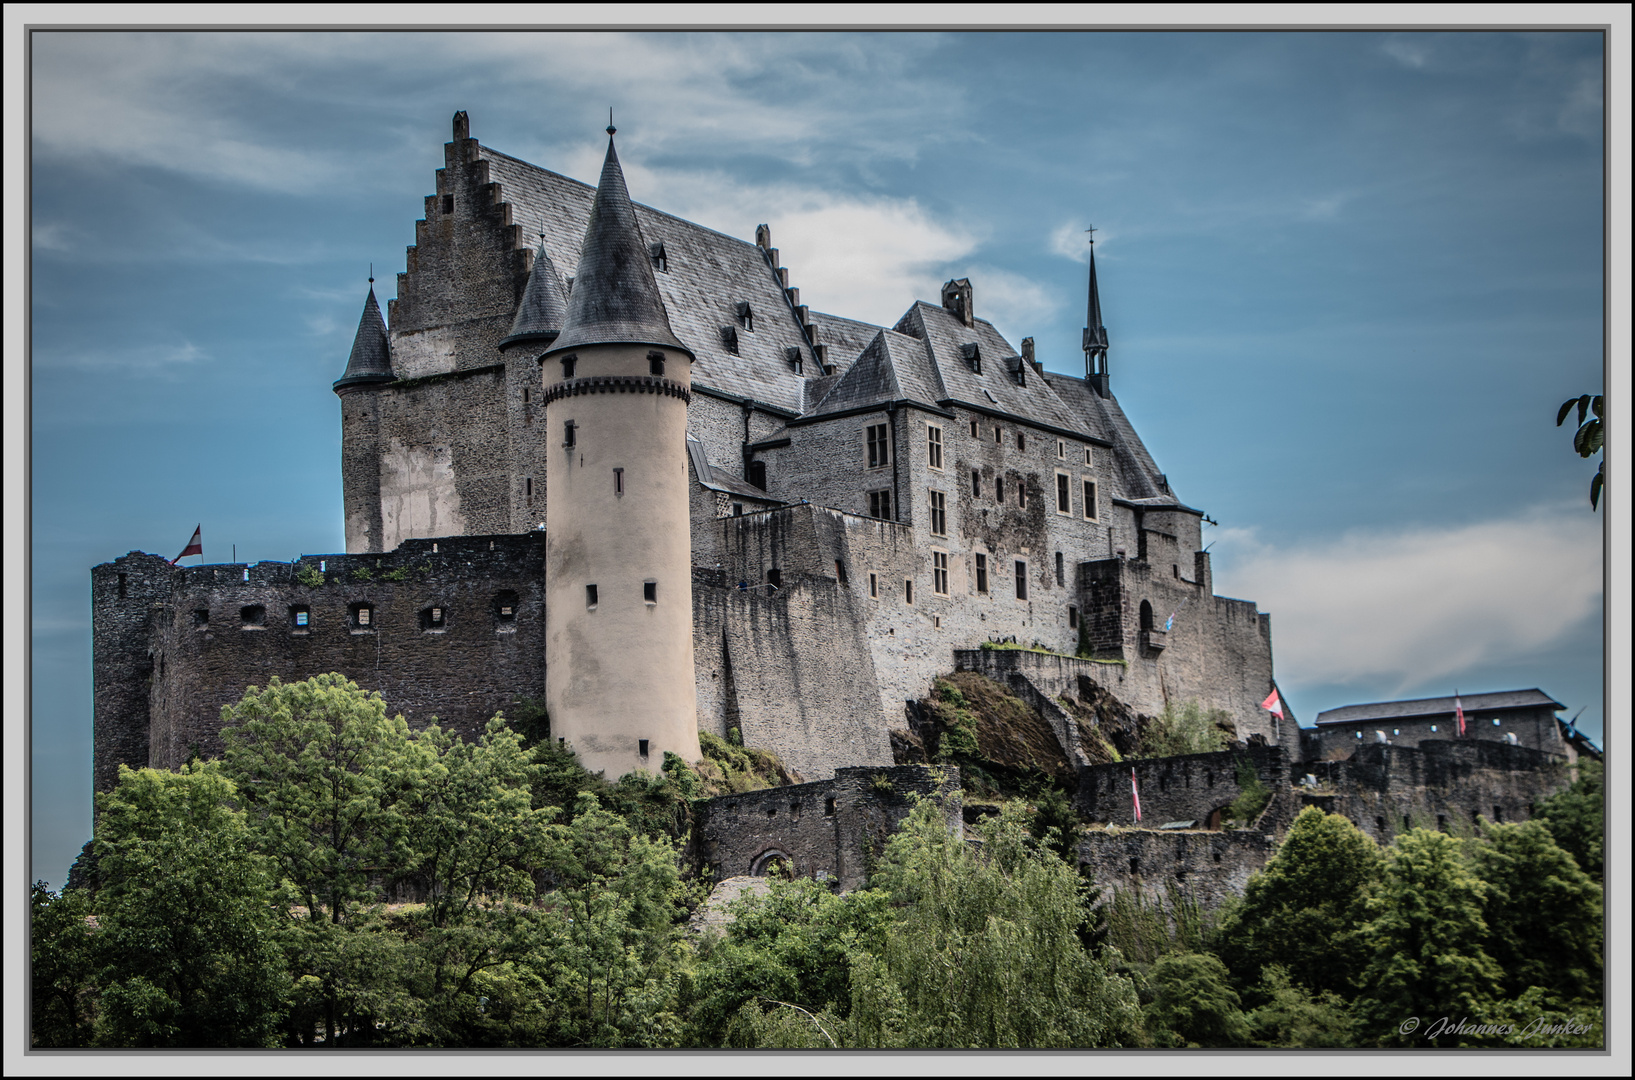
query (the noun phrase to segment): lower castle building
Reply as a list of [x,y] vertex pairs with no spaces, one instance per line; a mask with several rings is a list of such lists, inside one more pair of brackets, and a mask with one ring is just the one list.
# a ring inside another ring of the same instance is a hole
[[[1561,750],[1552,712],[1531,718],[1523,747],[1440,750],[1435,727],[1395,751],[1369,742],[1385,714],[1326,720],[1303,742],[1291,716],[1261,707],[1275,688],[1269,617],[1252,602],[1215,596],[1199,510],[1183,502],[1136,434],[1113,393],[1092,248],[1081,378],[1046,370],[1030,337],[1013,346],[983,317],[973,282],[957,278],[887,327],[811,310],[764,225],[742,241],[630,201],[612,138],[596,188],[480,145],[461,112],[385,314],[370,287],[348,364],[338,382],[347,551],[281,563],[182,567],[138,551],[92,569],[96,791],[112,787],[120,765],[166,767],[220,752],[220,711],[253,685],[340,671],[420,726],[435,720],[469,738],[520,700],[546,703],[552,730],[592,770],[658,769],[667,751],[695,761],[702,730],[775,751],[806,786],[721,799],[704,819],[705,858],[721,876],[758,871],[775,860],[853,881],[861,864],[842,838],[878,834],[902,809],[865,813],[870,776],[894,766],[893,737],[940,673],[974,667],[1006,682],[1047,718],[1079,780],[1080,812],[1105,815],[1102,778],[1061,699],[1111,698],[1135,716],[1190,702],[1225,713],[1265,779],[1279,786],[1253,853],[1226,861],[1220,840],[1138,837],[1080,853],[1116,880],[1142,881],[1141,865],[1259,866],[1293,805],[1291,787],[1315,771],[1350,784],[1368,768],[1337,760],[1336,747],[1490,769],[1493,754],[1553,759]],[[1182,821],[1204,830],[1237,792],[1229,756],[1172,768],[1201,784]],[[1471,703],[1473,709],[1561,707],[1543,700]],[[1382,838],[1403,815],[1397,803],[1377,817]],[[760,844],[781,807],[790,829]],[[1544,788],[1522,784],[1513,813]],[[903,790],[938,782],[890,774]],[[997,641],[1039,651],[983,651]]]

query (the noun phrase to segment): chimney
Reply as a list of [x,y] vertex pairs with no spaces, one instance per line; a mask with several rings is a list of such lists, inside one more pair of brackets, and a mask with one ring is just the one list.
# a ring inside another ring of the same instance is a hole
[[969,279],[955,279],[943,284],[941,296],[942,307],[968,327],[974,326],[973,295],[972,287]]
[[756,228],[755,241],[758,247],[764,250],[772,248],[770,229],[768,224],[759,224]]
[[1031,366],[1041,377],[1044,373],[1042,363],[1036,359],[1035,348],[1035,341],[1033,337],[1025,337],[1021,343],[1021,354],[1025,362]]
[[469,119],[466,111],[462,110],[455,113],[453,119],[453,140],[458,142],[469,138]]

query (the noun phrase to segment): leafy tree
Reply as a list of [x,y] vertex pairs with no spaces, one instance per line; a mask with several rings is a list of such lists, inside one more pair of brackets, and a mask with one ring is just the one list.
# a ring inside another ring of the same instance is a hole
[[1535,806],[1534,819],[1541,821],[1549,830],[1559,846],[1574,857],[1581,869],[1598,883],[1603,880],[1604,794],[1604,765],[1600,762],[1582,759],[1578,765],[1578,777],[1567,790],[1542,800]]
[[[1482,913],[1490,890],[1470,868],[1461,841],[1442,833],[1417,828],[1399,836],[1387,854],[1380,886],[1366,904],[1369,919],[1359,935],[1371,958],[1363,975],[1364,991],[1355,1004],[1358,1035],[1375,1038],[1383,1045],[1462,1045],[1470,1040],[1456,1034],[1431,1035],[1433,1019],[1490,1016],[1504,974],[1484,949],[1489,930]],[[1427,1024],[1425,1031],[1403,1033],[1398,1026],[1412,1016]]]
[[1541,988],[1552,996],[1569,1001],[1598,999],[1602,983],[1602,891],[1557,844],[1538,820],[1516,824],[1488,825],[1475,851],[1477,872],[1488,887],[1483,914],[1490,931],[1488,950],[1503,972],[1502,993],[1507,997],[1518,997],[1530,987]]
[[1252,1040],[1258,1045],[1273,1047],[1347,1047],[1352,1045],[1351,1022],[1346,1001],[1331,991],[1312,992],[1292,981],[1282,965],[1270,964],[1263,968],[1263,979],[1258,990],[1265,1003],[1248,1014],[1246,1018]]
[[30,956],[31,964],[31,1045],[42,1047],[77,1047],[90,1045],[94,1021],[96,960],[93,935],[88,919],[91,913],[91,897],[82,890],[66,889],[60,894],[52,893],[44,882],[36,881],[31,890]]
[[1224,964],[1213,954],[1188,953],[1164,956],[1153,967],[1150,978],[1155,998],[1145,1011],[1149,1028],[1157,1045],[1221,1047],[1247,1046],[1250,1042],[1250,1028],[1242,1011],[1239,995],[1229,986],[1229,974]]
[[1188,701],[1178,708],[1168,704],[1161,715],[1146,719],[1141,734],[1142,755],[1149,757],[1159,757],[1219,751],[1235,738],[1236,730],[1229,713],[1218,709],[1204,710],[1197,701]]
[[1234,973],[1240,988],[1251,989],[1262,981],[1267,965],[1280,965],[1292,980],[1315,992],[1332,991],[1346,997],[1353,993],[1368,955],[1354,931],[1363,919],[1361,899],[1380,872],[1381,861],[1377,846],[1347,819],[1309,806],[1295,819],[1273,859],[1246,884],[1242,902],[1223,915],[1216,950]]
[[288,979],[274,939],[275,897],[272,861],[256,853],[243,812],[232,808],[237,790],[216,763],[194,763],[177,773],[121,767],[118,787],[102,797],[97,843],[102,885],[97,897],[99,925],[94,944],[101,968],[101,1006],[96,1041],[109,1046],[270,1046],[281,1018]]
[[1089,955],[1077,936],[1083,917],[1074,869],[1028,837],[1026,808],[1014,802],[979,827],[981,851],[949,831],[940,807],[923,800],[889,842],[872,884],[886,892],[895,912],[879,954],[854,954],[852,976],[853,999],[848,1036],[851,1045],[1033,1047],[1122,1045],[1141,1041],[1140,1016],[1132,985]]
[[[1604,443],[1603,414],[1603,395],[1585,395],[1563,402],[1558,412],[1556,427],[1562,426],[1569,414],[1576,408],[1578,426],[1575,432],[1573,443],[1575,451],[1585,459],[1603,451]],[[1604,481],[1604,460],[1590,482],[1590,498],[1592,510],[1597,508]],[[1593,417],[1587,419],[1587,414],[1593,411]]]

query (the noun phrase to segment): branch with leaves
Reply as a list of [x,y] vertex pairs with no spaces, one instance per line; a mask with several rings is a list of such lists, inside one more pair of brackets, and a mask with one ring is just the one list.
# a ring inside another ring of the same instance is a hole
[[[1573,443],[1574,448],[1581,457],[1588,458],[1602,451],[1604,446],[1603,411],[1603,395],[1585,395],[1563,402],[1558,412],[1556,426],[1560,427],[1576,407],[1578,424]],[[1590,483],[1590,499],[1593,509],[1597,509],[1604,482],[1604,460]]]

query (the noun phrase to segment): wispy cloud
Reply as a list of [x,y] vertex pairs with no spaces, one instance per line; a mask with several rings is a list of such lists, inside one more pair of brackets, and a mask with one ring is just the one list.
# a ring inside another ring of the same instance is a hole
[[1430,61],[1432,53],[1430,41],[1420,36],[1391,35],[1384,39],[1380,47],[1385,54],[1403,66],[1413,69],[1424,69]]
[[[976,313],[994,324],[1007,339],[1014,343],[1036,332],[1038,325],[1053,316],[1058,306],[1050,291],[1046,287],[1026,276],[994,267],[979,264],[960,274],[972,280]],[[934,298],[936,294],[927,294],[927,298]]]
[[1397,692],[1478,665],[1518,661],[1557,642],[1596,610],[1601,594],[1601,520],[1576,506],[1537,507],[1516,516],[1448,528],[1426,527],[1359,533],[1302,544],[1267,544],[1252,530],[1223,529],[1215,543],[1218,592],[1252,598],[1273,614],[1278,668],[1287,679],[1331,684],[1394,683]]
[[171,344],[155,344],[118,350],[65,348],[47,351],[36,350],[32,361],[39,368],[78,369],[96,372],[120,371],[129,374],[166,378],[178,376],[183,370],[212,360],[210,355],[189,341]]

